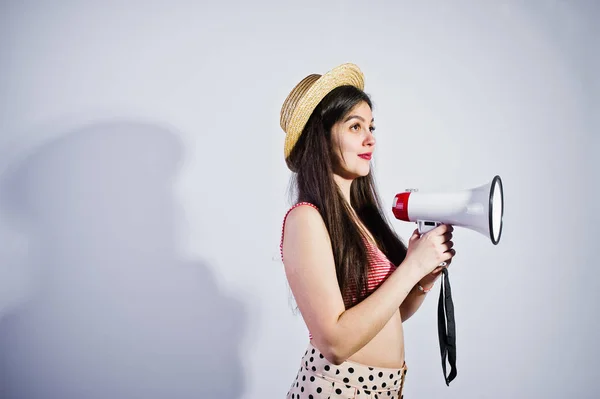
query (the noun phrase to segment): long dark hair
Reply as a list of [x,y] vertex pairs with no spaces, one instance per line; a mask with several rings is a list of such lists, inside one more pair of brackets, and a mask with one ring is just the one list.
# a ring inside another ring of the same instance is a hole
[[[318,105],[309,119],[298,141],[286,161],[291,170],[295,172],[292,176],[291,187],[292,201],[297,203],[303,201],[309,202],[317,206],[323,218],[331,240],[338,283],[347,308],[354,306],[368,296],[367,289],[368,261],[367,250],[363,241],[365,237],[352,216],[352,212],[334,180],[333,171],[338,160],[335,154],[331,138],[331,130],[334,124],[342,119],[357,105],[365,101],[372,110],[373,106],[371,99],[364,91],[352,86],[342,86],[331,91]],[[378,246],[395,265],[399,265],[406,257],[406,247],[390,226],[384,215],[372,172],[366,176],[357,178],[352,182],[350,194],[350,205],[360,220],[373,236]],[[350,292],[354,293],[355,299],[351,300]]]

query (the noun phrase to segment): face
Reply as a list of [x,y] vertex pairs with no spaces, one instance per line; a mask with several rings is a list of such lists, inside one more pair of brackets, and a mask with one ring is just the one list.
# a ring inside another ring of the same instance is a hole
[[335,168],[334,173],[345,179],[353,179],[359,177],[368,175],[370,168],[370,160],[375,147],[375,139],[373,134],[375,129],[374,125],[374,121],[371,110],[367,103],[361,102],[354,107],[344,118],[336,123],[332,128],[332,143],[339,162]]

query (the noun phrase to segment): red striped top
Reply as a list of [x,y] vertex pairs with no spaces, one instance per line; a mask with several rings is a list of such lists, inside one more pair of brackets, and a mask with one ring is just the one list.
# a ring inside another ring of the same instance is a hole
[[[372,244],[369,240],[365,239],[364,241],[367,248],[367,252],[369,261],[368,270],[367,289],[367,293],[371,293],[375,289],[388,278],[391,273],[398,267],[392,263],[386,256],[376,245]],[[299,206],[304,205],[310,206],[318,210],[316,206],[307,202],[300,202],[290,208],[285,215],[283,222],[280,246],[280,254],[282,262],[283,260],[283,243],[285,222],[291,210]],[[343,298],[345,303],[350,302],[355,299],[356,291],[350,290]],[[313,336],[309,333],[311,340]]]

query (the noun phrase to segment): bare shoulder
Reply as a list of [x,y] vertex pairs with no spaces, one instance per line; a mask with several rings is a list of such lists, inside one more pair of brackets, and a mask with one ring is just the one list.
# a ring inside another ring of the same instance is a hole
[[323,219],[319,211],[315,208],[311,206],[296,206],[287,216],[283,232],[283,252],[284,260],[291,260],[301,253],[308,254],[323,250],[327,247],[330,247],[330,239]]
[[291,210],[287,216],[286,225],[290,230],[301,229],[313,229],[326,228],[320,212],[315,207],[307,205],[300,205]]

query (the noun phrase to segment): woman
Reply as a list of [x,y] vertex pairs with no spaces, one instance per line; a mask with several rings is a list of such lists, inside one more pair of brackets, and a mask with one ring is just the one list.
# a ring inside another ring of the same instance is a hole
[[288,281],[296,302],[309,331],[309,345],[301,361],[300,369],[288,393],[287,398],[401,398],[406,369],[404,355],[403,322],[413,315],[438,277],[442,267],[447,267],[454,255],[451,226],[441,225],[421,237],[416,229],[406,247],[387,223],[381,208],[370,167],[370,160],[375,149],[374,124],[371,99],[364,92],[364,76],[356,65],[344,64],[323,75],[309,75],[294,88],[285,100],[281,112],[281,125],[286,134],[284,154],[287,165],[294,172],[296,196],[295,204],[284,216],[280,250]]

